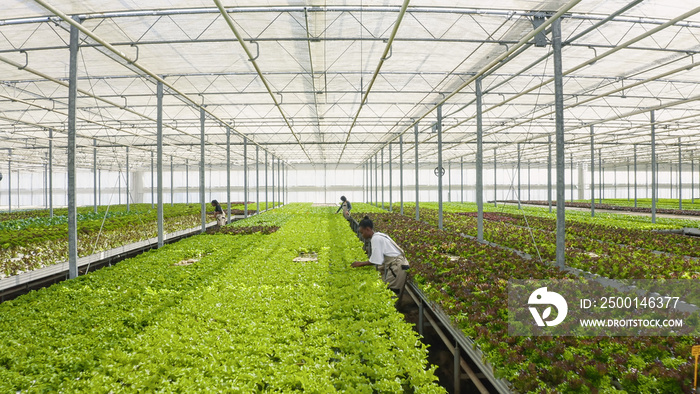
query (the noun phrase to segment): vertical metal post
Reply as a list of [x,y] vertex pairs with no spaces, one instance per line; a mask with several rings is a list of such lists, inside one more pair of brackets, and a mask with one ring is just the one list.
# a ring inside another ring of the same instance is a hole
[[482,114],[482,82],[481,78],[477,78],[475,82],[476,98],[477,147],[476,158],[476,192],[477,214],[477,241],[483,241],[483,161],[483,137]]
[[227,125],[226,130],[226,170],[227,182],[226,191],[227,211],[226,222],[227,224],[231,222],[231,167],[230,169],[231,162],[230,141],[231,133],[231,129]]
[[389,174],[389,188],[388,192],[389,200],[389,212],[393,212],[393,179],[392,150],[392,144],[390,143],[388,144],[389,152],[388,158]]
[[47,180],[48,176],[47,171],[47,163],[45,163],[44,166],[43,180],[44,182],[44,201],[45,209],[48,209],[48,205],[47,184]]
[[189,163],[188,159],[185,160],[186,182],[186,204],[190,205],[189,204]]
[[385,202],[384,191],[385,187],[384,180],[384,148],[382,148],[380,152],[381,172],[380,170],[381,176],[381,208],[384,209],[385,207]]
[[157,85],[157,156],[156,160],[157,164],[157,201],[158,199],[157,216],[158,248],[162,247],[164,244],[164,227],[163,198],[163,124],[163,84],[159,81]]
[[[77,99],[77,75],[79,43],[79,31],[76,26],[71,25],[70,29],[69,82],[68,127],[67,155],[68,195],[68,246],[69,278],[72,279],[78,277],[77,256],[78,258],[77,245],[78,240],[77,235],[77,210],[76,191],[77,187],[76,170],[76,121]],[[77,22],[81,21],[75,17],[74,18]]]
[[690,175],[691,183],[691,204],[694,204],[694,157],[694,153],[692,150],[691,153],[690,159],[691,165],[691,177]]
[[678,186],[679,206],[679,210],[683,210],[682,203],[682,176],[681,178],[682,170],[682,162],[681,139],[679,136],[678,141]]
[[264,165],[265,171],[264,178],[265,176],[265,210],[269,209],[268,198],[268,153],[269,152],[265,151],[265,161]]
[[562,269],[565,265],[565,172],[564,139],[563,84],[561,50],[561,19],[558,18],[552,22],[552,38],[554,69],[554,74],[556,129],[556,154],[557,176],[557,213],[556,246],[556,264]]
[[627,158],[627,199],[629,202],[631,198],[630,187],[631,182],[630,181],[630,169],[629,158]]
[[521,207],[521,147],[520,143],[517,143],[517,202],[518,208],[520,211]]
[[548,203],[549,213],[552,213],[552,146],[551,135],[548,135],[548,157],[547,180],[547,197]]
[[591,182],[590,186],[591,190],[591,217],[595,217],[595,182],[594,178],[595,170],[595,162],[594,139],[594,127],[592,124],[590,127],[590,135],[591,145],[590,149],[591,165],[590,171],[591,177]]
[[259,186],[260,182],[259,181],[259,145],[256,144],[256,155],[255,159],[256,161],[255,165],[256,183],[256,213],[257,215],[260,211],[260,200],[259,195],[260,191]]
[[125,171],[126,177],[126,207],[128,213],[130,210],[130,178],[129,174],[130,170],[129,161],[129,148],[127,145],[126,150],[126,173]]
[[419,205],[419,162],[418,147],[419,143],[418,134],[418,126],[417,122],[414,126],[414,136],[415,148],[414,146],[415,160],[414,166],[415,172],[415,220],[420,220]]
[[451,202],[451,188],[452,184],[451,177],[451,161],[448,161],[448,168],[447,172],[448,176],[448,202]]
[[[206,212],[205,189],[205,112],[203,107],[200,107],[200,152],[199,181],[199,191],[201,210],[201,219],[202,233],[206,232]],[[172,175],[172,168],[171,173]],[[172,183],[171,188],[172,190]]]
[[378,160],[377,155],[375,152],[374,159],[374,167],[375,191],[375,206],[379,208],[379,193],[378,189],[379,185],[378,178],[379,173],[378,172]]
[[275,158],[272,154],[271,157],[271,169],[270,167],[271,173],[271,196],[272,208],[276,207],[275,192]]
[[403,215],[404,213],[404,209],[403,205],[404,201],[404,190],[403,161],[403,135],[402,133],[399,137],[400,155],[400,214]]
[[420,298],[419,304],[418,321],[418,330],[419,334],[422,338],[423,335],[424,329],[424,305],[423,298]]
[[603,177],[602,156],[602,151],[599,147],[598,151],[599,167],[599,203],[602,204],[604,190],[603,187]]
[[437,173],[438,179],[438,228],[441,229],[443,228],[443,182],[442,177],[443,173],[442,150],[442,105],[438,105],[437,110],[437,135],[438,145],[437,149],[438,161]]
[[460,202],[464,204],[464,176],[463,161],[463,157],[460,157]]
[[154,209],[155,205],[154,194],[154,185],[155,187],[154,180],[154,154],[152,150],[151,153],[151,202],[151,209]]
[[528,159],[527,166],[527,183],[528,197],[528,201],[531,201],[531,163]]
[[570,153],[570,201],[573,202],[574,200],[574,179],[573,181],[574,174],[574,170],[573,153]]
[[244,195],[243,199],[244,209],[244,217],[248,218],[248,174],[247,151],[247,138],[243,136],[243,149],[244,171]]
[[634,173],[634,207],[637,207],[637,202],[638,196],[637,189],[638,191],[637,184],[637,148],[636,144],[634,145],[633,146],[633,152],[634,156],[633,161],[634,161],[633,165]]
[[657,179],[656,175],[657,171],[656,156],[655,149],[656,151],[655,142],[655,117],[654,110],[650,110],[651,136],[651,152],[652,184],[652,198],[651,207],[652,223],[656,223],[656,209],[657,187]]
[[460,393],[461,391],[460,385],[461,381],[460,350],[459,343],[455,341],[454,346],[454,354],[453,373],[453,377],[454,393]]
[[170,200],[171,206],[174,206],[174,173],[173,158],[174,157],[170,156]]
[[365,164],[366,176],[367,180],[366,201],[369,205],[370,204],[372,203],[371,198],[372,200],[372,187],[371,166],[371,157]]
[[8,212],[11,213],[12,211],[12,196],[11,181],[12,177],[11,166],[12,159],[11,158],[12,153],[12,149],[8,149],[8,172],[7,176],[8,186]]
[[494,171],[494,207],[498,206],[497,205],[497,149],[495,148],[493,149],[494,155],[493,161]]
[[362,164],[362,177],[364,180],[365,187],[362,191],[362,198],[364,199],[365,203],[369,203],[369,190],[370,186],[369,179],[369,166],[366,161]]
[[[49,129],[49,138],[48,161],[48,196],[49,214],[52,219],[54,215],[53,204],[53,145],[53,129]],[[9,181],[9,173],[8,171],[8,183]]]
[[281,167],[282,163],[281,159],[278,158],[278,163],[277,161],[278,167],[278,202],[283,205],[284,203],[282,197],[282,187],[283,183],[281,175]]
[[97,189],[98,191],[97,180],[97,147],[96,149],[97,141],[93,138],[93,199],[94,213],[98,213]]

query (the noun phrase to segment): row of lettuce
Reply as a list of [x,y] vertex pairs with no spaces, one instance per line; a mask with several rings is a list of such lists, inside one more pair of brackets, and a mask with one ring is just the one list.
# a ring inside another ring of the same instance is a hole
[[[56,209],[52,218],[47,210],[34,210],[0,214],[0,278],[5,277],[59,263],[67,260],[68,249],[67,230],[67,213],[65,209]],[[157,236],[157,211],[149,204],[131,204],[128,210],[125,205],[98,207],[98,212],[94,212],[93,207],[79,207],[78,212],[78,253],[80,257],[107,250]],[[164,209],[164,231],[168,233],[194,227],[201,223],[201,206],[197,204],[165,204]],[[232,215],[244,213],[242,203],[232,203]],[[249,209],[248,214],[256,213],[256,209]],[[213,211],[213,207],[207,205],[207,211]],[[249,208],[256,208],[255,204],[250,203]],[[263,202],[261,209],[267,208]]]
[[[98,271],[0,304],[0,392],[312,392],[443,393],[427,360],[427,350],[411,328],[394,309],[390,291],[386,290],[374,271],[349,269],[351,261],[363,258],[362,246],[342,218],[325,210],[295,204],[231,225],[241,231],[237,235],[219,234],[192,237]],[[300,250],[317,251],[319,261],[293,262]],[[243,231],[251,226],[279,228],[269,235]]]
[[[487,239],[532,254],[534,258],[526,258],[512,250],[483,244],[463,235],[476,235],[476,220],[471,214],[445,213],[443,230],[437,230],[437,212],[431,209],[421,209],[421,221],[416,221],[409,206],[404,206],[406,216],[387,212],[365,204],[357,204],[358,217],[369,215],[374,221],[376,230],[388,233],[404,248],[410,261],[414,282],[451,317],[455,325],[475,341],[494,368],[497,375],[509,381],[516,392],[579,393],[624,391],[630,393],[688,393],[692,387],[693,360],[691,356],[691,346],[700,344],[700,338],[687,336],[673,337],[592,337],[510,336],[508,332],[508,280],[549,279],[580,279],[538,259],[537,252],[548,260],[554,257],[551,221],[528,218],[532,231],[522,226],[522,216],[487,214],[484,234]],[[615,265],[620,278],[678,277],[675,265],[663,266],[666,258],[686,269],[692,265],[679,256],[653,253],[649,248],[620,245],[611,258],[608,251],[617,247],[618,237],[628,237],[632,244],[638,234],[605,232],[591,224],[582,224],[581,228],[573,226],[567,237],[567,260],[589,269],[612,273],[610,266]],[[607,241],[593,240],[584,244],[585,236],[597,236]],[[533,235],[539,243],[537,251],[531,246]],[[644,262],[646,257],[660,258],[664,261]]]

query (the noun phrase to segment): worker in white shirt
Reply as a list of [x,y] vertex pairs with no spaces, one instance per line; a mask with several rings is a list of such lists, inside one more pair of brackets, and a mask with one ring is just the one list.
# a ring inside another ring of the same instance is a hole
[[361,267],[370,265],[374,265],[380,271],[382,279],[388,286],[393,291],[398,294],[405,283],[407,276],[406,270],[410,267],[403,251],[387,234],[373,231],[373,222],[366,216],[359,222],[359,231],[365,239],[371,239],[371,254],[368,261],[356,261],[352,263],[352,267]]

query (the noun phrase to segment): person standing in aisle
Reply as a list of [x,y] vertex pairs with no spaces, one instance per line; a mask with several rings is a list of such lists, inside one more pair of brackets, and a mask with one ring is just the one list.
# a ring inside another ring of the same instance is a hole
[[347,200],[345,196],[341,196],[340,199],[342,202],[340,206],[336,212],[336,215],[342,209],[344,217],[348,220],[350,219],[350,211],[352,208],[351,203]]
[[217,226],[222,226],[226,224],[226,217],[221,206],[217,200],[212,200],[211,204],[214,208],[214,216],[217,222]]
[[407,277],[407,270],[409,265],[404,252],[391,237],[383,233],[373,231],[373,223],[369,217],[365,216],[359,223],[359,230],[364,239],[371,239],[371,254],[368,261],[356,261],[352,263],[352,267],[361,267],[370,265],[374,265],[381,274],[382,279],[388,286],[393,291],[398,294],[405,284]]

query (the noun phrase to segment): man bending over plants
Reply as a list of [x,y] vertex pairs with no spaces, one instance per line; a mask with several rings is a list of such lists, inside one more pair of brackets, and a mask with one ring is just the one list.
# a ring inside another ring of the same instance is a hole
[[352,267],[361,267],[370,265],[374,265],[380,271],[382,279],[388,286],[393,291],[398,294],[403,287],[407,277],[406,269],[410,268],[404,252],[392,238],[385,234],[373,231],[373,223],[369,217],[365,216],[359,223],[359,231],[364,239],[371,239],[371,254],[368,261],[356,261],[352,263]]

